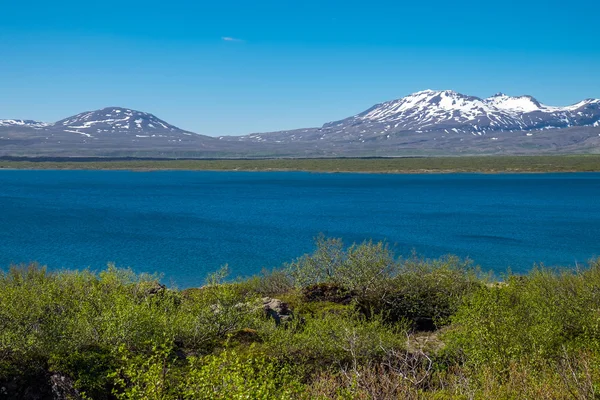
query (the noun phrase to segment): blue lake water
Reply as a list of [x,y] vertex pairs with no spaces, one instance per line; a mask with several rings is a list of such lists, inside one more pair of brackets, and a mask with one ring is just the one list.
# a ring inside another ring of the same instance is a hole
[[313,238],[320,233],[342,238],[348,243],[365,239],[386,240],[398,255],[410,255],[413,250],[426,257],[437,257],[449,253],[470,258],[487,270],[525,272],[537,261],[550,265],[574,265],[600,255],[600,174],[443,174],[438,175],[322,174],[292,172],[153,172],[145,173],[117,171],[0,171],[0,266],[35,260],[52,268],[103,268],[111,261],[122,267],[130,266],[137,271],[164,273],[164,282],[186,287],[201,285],[207,273],[228,262],[233,275],[249,275],[259,272],[262,267],[276,267],[314,249]]

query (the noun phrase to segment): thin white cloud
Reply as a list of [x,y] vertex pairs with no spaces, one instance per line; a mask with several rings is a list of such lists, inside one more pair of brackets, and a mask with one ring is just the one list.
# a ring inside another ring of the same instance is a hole
[[221,38],[223,41],[230,42],[234,42],[241,43],[245,42],[244,40],[232,37],[228,37],[226,36]]

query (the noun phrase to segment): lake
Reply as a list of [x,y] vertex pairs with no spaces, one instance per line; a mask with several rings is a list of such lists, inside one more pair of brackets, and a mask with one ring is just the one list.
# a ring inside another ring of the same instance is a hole
[[542,174],[436,174],[426,175],[362,174],[328,174],[293,172],[198,172],[174,171],[152,172],[104,171],[6,171],[0,171],[0,267],[35,260],[52,268],[102,269],[109,262],[141,272],[161,272],[165,283],[173,283],[182,288],[201,285],[207,273],[228,263],[233,275],[245,276],[257,273],[264,267],[276,267],[314,249],[313,238],[319,234],[343,238],[348,244],[366,239],[387,240],[397,255],[409,256],[413,252],[426,257],[438,257],[448,253],[471,258],[485,270],[525,272],[537,262],[553,265],[575,266],[600,255],[600,173]]

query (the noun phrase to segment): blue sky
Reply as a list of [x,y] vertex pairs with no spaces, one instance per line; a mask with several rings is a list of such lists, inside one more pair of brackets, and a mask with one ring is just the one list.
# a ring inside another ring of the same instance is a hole
[[109,106],[122,106],[150,112],[177,126],[207,135],[238,134],[315,126],[358,113],[376,103],[400,97],[422,89],[450,89],[484,98],[500,91],[513,95],[530,94],[549,105],[564,105],[600,95],[600,2],[591,0],[568,3],[553,0],[457,1],[332,1],[318,0],[124,1],[105,0],[100,2],[31,0],[3,2],[0,23],[0,118],[22,118],[54,121],[82,111]]

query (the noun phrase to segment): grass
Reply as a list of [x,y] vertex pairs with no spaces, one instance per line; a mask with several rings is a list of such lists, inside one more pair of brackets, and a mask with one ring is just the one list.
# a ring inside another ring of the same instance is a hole
[[552,155],[550,156],[487,156],[411,158],[347,158],[325,159],[249,159],[235,160],[231,159],[209,160],[149,160],[87,159],[80,161],[68,158],[50,161],[30,159],[12,160],[0,160],[0,169],[105,170],[124,170],[145,171],[168,170],[245,171],[290,171],[388,173],[434,173],[457,172],[506,173],[517,172],[600,172],[600,155]]
[[[590,262],[589,267],[572,270],[537,267],[525,276],[507,275],[501,283],[493,282],[475,266],[452,256],[436,260],[396,258],[384,243],[365,242],[346,246],[338,239],[319,237],[316,251],[279,268],[245,280],[228,280],[226,267],[207,277],[206,286],[182,291],[161,286],[157,277],[110,266],[102,271],[49,271],[37,265],[14,266],[0,273],[0,397],[5,398],[50,398],[59,391],[64,398],[81,399],[577,399],[600,398],[600,260]],[[278,324],[263,310],[264,296],[286,301],[294,318]]]

